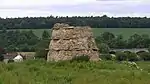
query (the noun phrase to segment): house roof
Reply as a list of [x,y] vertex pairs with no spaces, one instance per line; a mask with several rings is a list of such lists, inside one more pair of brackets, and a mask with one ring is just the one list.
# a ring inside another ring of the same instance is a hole
[[5,55],[4,54],[4,59],[12,59],[16,56]]
[[12,59],[16,57],[17,55],[17,53],[7,53],[5,54],[4,55],[4,59]]

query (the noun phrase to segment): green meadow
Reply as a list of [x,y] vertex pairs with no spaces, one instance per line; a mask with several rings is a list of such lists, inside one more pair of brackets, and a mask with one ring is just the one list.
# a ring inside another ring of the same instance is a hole
[[[150,28],[93,28],[94,37],[95,36],[99,36],[101,33],[106,32],[110,32],[116,35],[120,35],[119,34],[123,35],[125,39],[126,39],[132,35],[136,33],[139,34],[146,34],[150,35]],[[51,29],[18,29],[21,31],[27,31],[32,30],[35,34],[36,35],[39,37],[41,37],[42,34],[44,30],[48,31],[51,35]]]
[[149,84],[150,82],[150,62],[137,62],[137,64],[142,70],[137,69],[134,67],[130,67],[126,64],[118,62],[108,61],[101,61],[96,63],[92,62],[71,62],[73,63],[68,62],[48,63],[43,60],[30,60],[22,63],[12,63],[8,64],[0,63],[0,84]]

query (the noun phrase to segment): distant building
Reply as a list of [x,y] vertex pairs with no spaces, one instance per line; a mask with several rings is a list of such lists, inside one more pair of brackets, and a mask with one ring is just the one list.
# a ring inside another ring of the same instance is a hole
[[23,60],[23,55],[22,57],[19,53],[14,59],[13,57],[14,62],[22,62]]
[[14,60],[12,59],[15,58],[18,54],[19,53],[12,52],[10,53],[8,53],[4,54],[4,59]]
[[26,60],[31,59],[35,59],[35,52],[17,52],[21,54],[22,57],[23,55],[23,59]]
[[13,52],[4,54],[3,53],[4,59],[3,61],[6,63],[13,62],[19,62],[24,60],[24,57],[22,55],[15,52]]

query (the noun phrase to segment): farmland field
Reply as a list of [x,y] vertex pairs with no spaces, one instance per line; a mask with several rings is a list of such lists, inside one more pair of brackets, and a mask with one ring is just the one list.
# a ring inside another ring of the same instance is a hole
[[[94,36],[98,36],[103,32],[110,32],[116,34],[114,35],[122,34],[126,40],[129,36],[130,36],[136,33],[139,34],[146,34],[150,35],[150,28],[93,28]],[[51,30],[49,29],[32,29],[34,33],[39,37],[41,37],[42,34],[44,30],[45,30],[51,33]],[[32,30],[30,29],[21,29],[21,31],[27,31]]]
[[123,63],[116,62],[110,61],[102,61],[97,63],[89,62],[78,63],[76,62],[71,63],[69,62],[47,63],[45,61],[39,60],[34,60],[36,61],[29,60],[31,61],[26,61],[22,63],[18,63],[6,64],[0,63],[0,84],[101,84],[99,83],[104,84],[149,84],[150,82],[150,66],[150,62],[139,62],[137,63],[140,68],[143,69],[142,71],[133,67],[130,68],[129,66]]

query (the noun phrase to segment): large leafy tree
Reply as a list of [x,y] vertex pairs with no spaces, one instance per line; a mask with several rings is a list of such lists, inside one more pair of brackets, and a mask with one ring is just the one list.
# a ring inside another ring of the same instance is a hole
[[100,37],[96,39],[100,39],[98,40],[102,42],[100,43],[106,43],[106,44],[110,46],[108,47],[114,47],[115,45],[114,41],[115,43],[114,39],[115,41],[115,35],[113,33],[107,32],[103,32],[105,33],[102,33]]
[[135,34],[131,36],[128,40],[128,47],[131,48],[141,48],[145,46],[143,44],[144,40],[141,35]]
[[114,45],[113,48],[126,48],[127,43],[126,40],[125,41],[122,35],[117,35],[114,41],[113,40]]
[[42,35],[42,39],[49,39],[50,37],[50,33],[49,35],[48,31],[44,30],[44,31]]
[[48,39],[44,39],[46,40],[41,40],[36,46],[36,56],[35,54],[36,58],[42,58],[47,59],[47,55],[48,51],[47,50],[49,47],[49,41],[51,40]]
[[104,43],[99,43],[98,45],[99,51],[100,53],[107,54],[109,53],[110,49],[108,45]]

